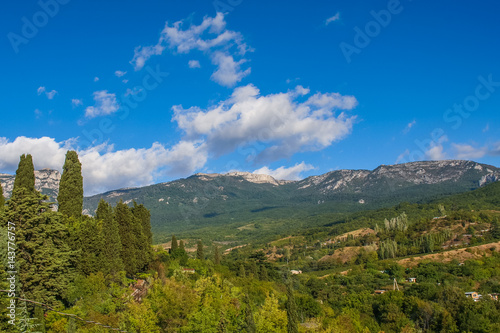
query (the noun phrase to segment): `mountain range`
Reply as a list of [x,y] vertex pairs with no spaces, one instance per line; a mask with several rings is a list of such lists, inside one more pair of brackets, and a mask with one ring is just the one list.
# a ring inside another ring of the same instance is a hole
[[[279,180],[267,175],[242,172],[233,172],[225,174],[213,174],[199,173],[183,179],[142,187],[115,190],[84,198],[84,213],[93,215],[101,198],[114,205],[122,199],[125,203],[140,202],[151,210],[151,221],[154,235],[163,235],[202,229],[206,227],[231,225],[240,226],[266,219],[302,218],[327,213],[345,213],[391,206],[403,202],[423,202],[453,194],[473,190],[486,184],[500,180],[500,168],[471,161],[453,160],[416,162],[394,165],[382,165],[373,170],[337,170],[296,181]],[[60,173],[54,170],[45,169],[35,172],[37,189],[55,200],[57,196]],[[14,176],[10,175],[0,174],[4,193],[8,198],[13,186]]]

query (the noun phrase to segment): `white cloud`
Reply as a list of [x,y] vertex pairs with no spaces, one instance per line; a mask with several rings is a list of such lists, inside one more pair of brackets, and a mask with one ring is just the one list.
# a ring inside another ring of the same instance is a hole
[[45,93],[46,97],[50,100],[52,100],[58,92],[55,90],[47,91],[45,87],[44,86],[40,86],[37,90],[37,94],[40,95],[43,93]]
[[443,145],[439,144],[439,145],[434,146],[427,151],[426,151],[425,155],[428,159],[433,160],[442,160],[447,159],[447,156],[445,152],[444,154],[444,150]]
[[124,79],[121,81],[125,84],[129,82],[129,80],[128,79]]
[[266,166],[256,170],[252,173],[257,174],[266,174],[271,176],[276,179],[281,180],[298,180],[302,179],[301,174],[303,172],[315,169],[312,165],[301,162],[299,165],[298,163],[291,167],[282,166],[274,170],[270,169]]
[[416,125],[416,120],[411,121],[413,122],[408,123],[404,130],[403,131],[404,135],[405,134],[409,133],[412,127]]
[[[183,141],[168,149],[158,143],[154,143],[150,148],[136,149],[114,150],[112,145],[104,144],[84,150],[77,151],[82,165],[82,172],[84,179],[85,196],[119,188],[150,185],[157,176],[165,175],[176,176],[186,176],[191,174],[206,163],[207,155],[203,144],[196,142],[189,142]],[[37,138],[18,137],[12,142],[5,138],[0,138],[0,170],[7,172],[14,173],[19,163],[19,156],[25,153],[33,156],[35,169],[49,168],[61,171],[67,150],[76,148],[76,139],[72,139],[62,142],[57,142],[52,138],[47,137]]]
[[127,74],[127,72],[125,71],[116,70],[114,74],[116,75],[114,76],[121,77]]
[[43,115],[43,114],[41,110],[37,109],[36,108],[34,112],[37,120],[38,119]]
[[212,63],[219,68],[211,75],[212,80],[224,86],[231,87],[242,80],[246,76],[250,74],[251,69],[249,68],[241,72],[240,65],[247,61],[245,59],[235,62],[233,56],[226,54],[222,52],[215,52],[212,57]]
[[72,99],[71,102],[73,107],[75,107],[83,105],[83,101],[80,99]]
[[425,157],[430,160],[443,160],[448,158],[448,155],[444,152],[444,148],[443,143],[448,141],[448,136],[444,135],[439,138],[437,142],[433,142],[425,153]]
[[202,146],[192,142],[181,142],[170,149],[166,149],[162,144],[155,143],[148,149],[130,149],[113,151],[113,147],[105,144],[78,152],[82,163],[82,170],[86,195],[98,193],[117,188],[144,186],[154,182],[155,177],[163,175],[178,176],[186,176],[191,174],[206,163],[207,157]]
[[142,91],[144,90],[142,88],[134,87],[134,89],[127,88],[125,93],[124,95],[125,97],[131,95],[136,95]]
[[188,64],[189,68],[201,68],[200,62],[197,60],[189,60]]
[[93,93],[95,104],[94,106],[90,106],[85,109],[85,116],[88,118],[93,118],[99,116],[107,115],[111,114],[115,112],[119,109],[119,105],[116,98],[116,94],[110,93],[106,90],[101,91],[97,91]]
[[354,96],[343,96],[337,93],[316,94],[303,102],[299,102],[294,99],[309,91],[300,86],[290,92],[260,96],[259,90],[253,85],[236,88],[228,100],[221,102],[218,106],[205,110],[195,107],[185,109],[181,106],[173,106],[174,119],[185,133],[188,140],[202,139],[206,142],[208,151],[217,155],[225,154],[252,144],[259,143],[266,146],[259,151],[252,152],[250,158],[255,158],[259,161],[273,161],[284,157],[288,157],[299,151],[310,151],[322,149],[350,134],[356,116],[350,116],[343,112],[336,113],[340,110],[351,110],[358,104]]
[[477,148],[467,144],[458,144],[452,143],[452,147],[453,147],[455,153],[455,157],[459,159],[478,159],[483,157],[489,153],[487,152],[489,152],[487,147],[483,147]]
[[482,131],[484,133],[488,132],[490,128],[489,123],[487,123],[485,127]]
[[94,82],[98,82],[99,81],[99,77],[94,77]]
[[59,170],[61,171],[67,149],[71,142],[69,141],[58,143],[52,138],[47,137],[35,138],[31,138],[20,136],[13,141],[0,137],[0,169],[10,172],[14,172],[17,168],[20,155],[25,154],[31,154],[33,158],[35,169],[48,168]]
[[335,15],[329,18],[325,21],[325,25],[327,26],[331,23],[339,20],[340,18],[340,14],[338,11]]
[[[167,48],[180,54],[187,54],[193,50],[197,50],[206,53],[210,58],[213,64],[219,66],[212,75],[213,80],[226,86],[232,86],[251,72],[249,68],[244,70],[240,69],[240,65],[247,61],[242,58],[235,61],[235,56],[242,57],[250,50],[243,40],[242,35],[238,32],[227,30],[223,13],[217,13],[215,17],[204,17],[200,25],[191,24],[184,29],[187,21],[179,21],[172,24],[166,23],[164,28],[156,45],[148,46],[137,46],[134,51],[134,56],[130,63],[133,65],[135,70],[141,70],[148,59],[155,55],[161,55]],[[190,67],[195,69],[199,62],[190,62]]]

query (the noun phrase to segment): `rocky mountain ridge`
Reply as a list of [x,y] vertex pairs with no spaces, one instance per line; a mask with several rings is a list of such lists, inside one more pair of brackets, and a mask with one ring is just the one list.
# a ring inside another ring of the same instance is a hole
[[[35,170],[35,188],[43,194],[49,195],[50,200],[56,200],[58,193],[59,187],[59,183],[61,178],[61,174],[59,171],[50,169],[44,169],[40,170]],[[5,198],[9,198],[12,192],[14,184],[15,175],[4,174],[0,174],[0,180],[3,190]]]

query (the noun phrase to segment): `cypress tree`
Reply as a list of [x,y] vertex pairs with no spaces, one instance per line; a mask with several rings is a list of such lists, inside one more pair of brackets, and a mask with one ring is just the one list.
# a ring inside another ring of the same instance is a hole
[[179,249],[185,252],[185,246],[183,241],[182,239],[179,243]]
[[134,235],[134,217],[129,208],[122,200],[117,204],[115,208],[115,212],[114,216],[119,228],[120,239],[122,244],[121,253],[121,258],[123,262],[126,273],[130,276],[137,272],[138,265],[136,255],[136,249]]
[[256,327],[255,323],[251,306],[251,302],[249,297],[246,293],[244,298],[245,310],[245,324],[246,332],[251,333],[255,333],[256,331]]
[[79,259],[77,265],[78,270],[85,275],[88,275],[102,271],[105,265],[104,259],[103,250],[107,245],[103,240],[101,229],[101,227],[96,219],[87,216],[83,216],[82,219],[75,224],[77,243],[77,248],[80,252]]
[[215,265],[220,265],[221,260],[220,255],[220,251],[218,246],[215,246],[214,255],[214,261]]
[[175,235],[172,235],[171,246],[171,252],[174,252],[178,247],[178,245]]
[[201,240],[200,239],[197,243],[197,250],[196,255],[197,259],[204,260],[204,256],[203,245]]
[[16,171],[16,176],[14,182],[14,186],[12,194],[12,198],[15,194],[19,194],[20,192],[15,190],[19,190],[23,187],[26,191],[26,193],[35,193],[35,181],[34,168],[31,154],[26,155],[24,154],[20,156],[20,161],[18,167]]
[[134,205],[131,209],[132,213],[136,219],[137,250],[140,258],[140,263],[141,269],[145,269],[149,264],[152,260],[153,256],[152,247],[152,237],[150,220],[151,216],[150,211],[142,204],[138,205],[134,200]]
[[103,251],[103,273],[108,274],[115,274],[124,270],[124,265],[121,257],[122,245],[120,237],[119,228],[117,223],[113,217],[113,211],[111,206],[101,198],[96,213],[96,218],[102,221],[102,235],[104,244]]
[[287,293],[286,309],[288,321],[287,328],[287,332],[290,333],[298,333],[298,317],[297,308],[294,297],[292,288],[291,281],[288,281],[286,285],[286,295]]
[[83,178],[81,172],[81,164],[75,151],[69,151],[67,152],[59,187],[59,193],[57,198],[59,206],[59,212],[67,216],[76,218],[81,216],[83,207]]
[[5,200],[3,192],[3,189],[0,181],[0,210],[2,210],[3,209],[5,204]]
[[19,280],[20,293],[26,295],[26,298],[33,299],[54,306],[59,306],[63,304],[65,294],[74,276],[73,263],[74,253],[67,244],[69,233],[62,215],[51,210],[49,204],[43,201],[47,198],[36,192],[29,192],[27,188],[18,185],[14,191],[12,197],[8,202],[6,209],[6,214],[8,221],[12,221],[16,226],[17,263],[20,267],[18,276]]

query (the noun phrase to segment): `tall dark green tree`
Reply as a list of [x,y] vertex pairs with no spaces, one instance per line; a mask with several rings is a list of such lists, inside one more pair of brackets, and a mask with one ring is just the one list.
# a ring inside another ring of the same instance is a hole
[[20,156],[20,160],[16,174],[13,191],[11,197],[23,193],[18,190],[22,188],[26,189],[26,193],[35,193],[35,179],[33,162],[31,154],[26,155],[24,154]]
[[221,259],[220,250],[218,246],[215,246],[214,253],[214,264],[216,265],[220,265],[221,261]]
[[67,243],[69,235],[64,218],[61,214],[51,210],[49,204],[44,201],[48,198],[37,192],[31,192],[25,187],[16,186],[6,208],[6,216],[8,220],[14,223],[16,228],[17,262],[20,268],[18,272],[20,292],[28,298],[56,306],[62,305],[67,290],[74,277],[74,253]]
[[293,292],[291,281],[288,281],[286,285],[286,295],[287,293],[286,309],[288,321],[287,328],[287,332],[290,333],[298,333],[298,324],[299,320],[298,315],[297,308]]
[[102,248],[103,260],[102,270],[104,274],[111,274],[113,275],[124,270],[124,265],[121,256],[122,246],[119,229],[118,225],[113,216],[113,209],[107,202],[101,199],[96,212],[96,218],[102,221],[102,236],[105,247]]
[[197,259],[204,260],[204,254],[203,245],[201,240],[200,239],[197,243],[197,247],[196,256]]
[[75,234],[76,232],[77,248],[79,255],[77,265],[78,271],[84,275],[88,275],[102,271],[105,265],[103,250],[108,244],[104,242],[102,235],[102,227],[99,220],[86,216],[82,216],[82,218],[73,224]]
[[172,235],[171,244],[171,252],[175,251],[178,247],[178,243],[176,238],[175,235]]
[[123,262],[126,273],[130,276],[137,272],[139,264],[137,260],[134,232],[135,227],[134,222],[135,218],[127,205],[120,199],[115,208],[114,217],[118,225],[119,233],[122,246],[121,251],[121,258]]
[[138,205],[134,200],[134,205],[131,210],[137,222],[136,230],[137,238],[137,247],[141,257],[142,257],[141,262],[141,269],[145,269],[149,264],[152,260],[153,256],[152,247],[152,238],[151,225],[150,221],[151,217],[150,211],[142,204]]
[[2,210],[3,209],[5,204],[5,200],[3,192],[3,189],[1,183],[0,184],[0,210]]
[[81,171],[81,164],[78,158],[76,151],[69,151],[67,152],[59,187],[59,193],[57,198],[59,206],[59,212],[67,216],[77,218],[81,216],[83,207],[83,179]]

